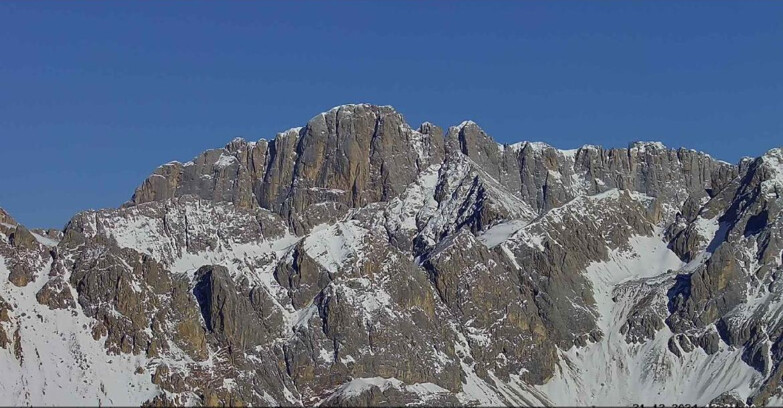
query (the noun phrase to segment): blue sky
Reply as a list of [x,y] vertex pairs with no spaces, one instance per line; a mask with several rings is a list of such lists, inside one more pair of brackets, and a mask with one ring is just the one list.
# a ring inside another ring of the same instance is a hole
[[339,104],[365,102],[395,106],[413,126],[427,120],[444,127],[472,118],[499,142],[540,140],[565,149],[589,143],[620,148],[635,140],[659,140],[672,147],[687,146],[734,163],[744,155],[756,156],[783,142],[783,2],[405,2],[20,2],[2,1],[0,5],[0,161],[0,205],[28,226],[61,228],[77,210],[118,206],[130,197],[134,189],[157,165],[173,160],[188,160],[206,148],[218,147],[238,136],[255,140],[303,123],[316,114]]

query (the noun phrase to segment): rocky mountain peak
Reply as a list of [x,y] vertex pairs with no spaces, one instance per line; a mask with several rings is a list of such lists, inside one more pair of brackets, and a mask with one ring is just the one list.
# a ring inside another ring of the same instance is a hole
[[779,174],[783,174],[783,149],[779,148],[775,148],[768,151],[760,157],[760,161],[764,163],[764,166],[770,170],[775,175]]
[[12,225],[16,225],[17,223],[10,215],[9,213],[2,208],[0,208],[0,223],[2,223]]
[[635,150],[644,152],[648,150],[648,149],[656,151],[664,151],[668,149],[664,144],[660,142],[640,141],[636,141],[632,142],[628,145],[629,150]]
[[[719,163],[703,153],[671,151],[659,143],[639,142],[631,144],[626,151],[587,146],[574,150],[560,150],[541,142],[525,142],[501,146],[474,122],[469,121],[450,127],[444,136],[442,129],[426,121],[415,131],[393,107],[366,104],[340,105],[315,116],[303,127],[280,133],[271,141],[249,142],[234,140],[223,149],[210,150],[185,165],[162,166],[138,188],[129,205],[159,200],[189,194],[212,200],[227,201],[246,208],[262,207],[282,215],[296,228],[310,228],[313,222],[338,217],[349,209],[396,198],[406,186],[432,165],[442,166],[457,154],[466,156],[480,172],[501,185],[539,211],[559,205],[581,194],[597,193],[615,187],[643,190],[655,196],[665,193],[660,187],[640,178],[658,178],[648,171],[674,172],[669,177],[685,177],[689,188],[712,188],[712,182],[729,178],[737,171],[732,166]],[[312,204],[333,203],[327,213],[307,214]],[[697,172],[688,171],[693,164],[704,169]],[[711,173],[723,171],[723,177]]]
[[779,318],[783,305],[783,225],[779,221],[781,205],[781,149],[734,166],[690,149],[670,149],[656,142],[635,142],[622,149],[587,145],[566,151],[541,142],[499,144],[473,121],[443,129],[427,121],[414,130],[392,107],[359,104],[338,106],[268,140],[234,139],[185,163],[170,162],[153,171],[123,207],[78,213],[62,231],[26,230],[0,209],[0,324],[0,396],[12,404],[219,405],[508,405],[512,406],[713,403],[780,404],[783,400],[783,326]]

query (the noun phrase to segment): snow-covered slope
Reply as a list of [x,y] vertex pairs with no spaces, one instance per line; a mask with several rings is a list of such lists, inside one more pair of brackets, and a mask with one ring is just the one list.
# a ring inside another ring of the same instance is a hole
[[592,263],[585,271],[593,286],[599,327],[607,335],[600,341],[581,348],[574,347],[563,352],[557,375],[549,382],[539,387],[556,405],[598,405],[666,404],[687,403],[705,405],[724,392],[733,392],[745,399],[763,376],[741,360],[741,351],[722,345],[718,352],[710,355],[699,349],[680,357],[669,351],[667,343],[674,334],[665,326],[650,340],[640,344],[627,343],[621,329],[641,298],[651,295],[661,310],[666,308],[666,291],[673,279],[671,271],[682,267],[683,263],[666,245],[658,234],[651,237],[633,237],[629,249],[613,251],[609,261]]

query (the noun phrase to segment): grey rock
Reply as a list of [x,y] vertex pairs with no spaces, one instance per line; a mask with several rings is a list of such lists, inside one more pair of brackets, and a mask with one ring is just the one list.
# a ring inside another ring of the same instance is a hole
[[711,400],[708,405],[716,407],[744,407],[746,406],[745,402],[741,400],[741,398],[733,393],[729,392],[725,392]]
[[58,276],[47,281],[41,289],[36,294],[36,300],[41,304],[47,305],[51,309],[72,309],[76,307],[76,303],[71,293],[69,285],[63,278]]
[[13,307],[5,301],[1,295],[0,297],[0,348],[7,349],[12,342],[12,341],[2,322],[3,323],[11,322],[10,313],[13,309]]
[[[256,314],[256,310],[250,298],[242,295],[227,272],[226,267],[210,265],[203,266],[196,272],[194,293],[200,307],[208,331],[218,337],[221,343],[227,343],[232,347],[242,351],[258,345],[267,343],[272,334],[262,323],[262,315]],[[256,294],[256,304],[263,305],[263,300]]]
[[[659,315],[652,310],[652,303],[655,299],[655,295],[649,294],[641,299],[632,308],[626,321],[620,329],[620,333],[626,335],[626,341],[630,343],[643,343],[647,340],[653,339],[658,331],[663,328],[664,324]],[[671,342],[669,346],[672,350]]]

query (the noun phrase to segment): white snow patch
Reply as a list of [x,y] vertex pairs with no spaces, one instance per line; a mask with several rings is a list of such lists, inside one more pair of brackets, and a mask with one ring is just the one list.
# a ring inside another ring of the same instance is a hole
[[528,221],[522,220],[513,220],[500,223],[495,225],[479,235],[478,237],[479,241],[489,248],[492,248],[504,242],[515,233],[527,225]]
[[319,187],[311,187],[307,190],[311,191],[320,192],[324,192],[334,194],[346,194],[345,190],[339,189],[335,189]]
[[453,129],[457,132],[459,132],[463,130],[466,126],[473,125],[477,125],[475,121],[470,120],[466,120],[455,126],[452,126],[451,129]]
[[384,391],[393,388],[406,392],[410,392],[425,398],[441,394],[448,394],[449,391],[433,383],[424,383],[406,384],[395,378],[371,377],[369,378],[355,378],[339,387],[336,391],[337,394],[347,397],[357,396],[373,387],[377,387]]
[[47,247],[54,247],[58,245],[59,241],[59,240],[48,237],[31,231],[32,234],[38,242]]
[[574,161],[579,149],[567,149],[565,150],[560,150],[561,153],[567,158],[572,161]]
[[218,160],[214,163],[215,166],[219,168],[224,168],[232,165],[236,163],[237,163],[237,159],[233,156],[231,155],[221,154],[221,155]]
[[354,221],[348,221],[338,223],[327,227],[315,230],[310,235],[305,238],[304,245],[305,252],[327,270],[332,273],[336,273],[348,260],[352,259],[358,262],[363,248],[363,239],[368,231],[359,226],[358,222]]
[[656,142],[638,141],[631,144],[630,149],[632,151],[637,151],[643,153],[647,151],[647,149],[658,150],[665,150],[666,146],[660,142]]

